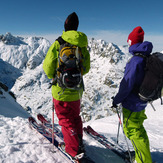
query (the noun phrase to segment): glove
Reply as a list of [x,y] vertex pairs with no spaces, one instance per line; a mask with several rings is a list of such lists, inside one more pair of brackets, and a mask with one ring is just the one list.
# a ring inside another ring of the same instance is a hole
[[114,99],[114,97],[111,97],[112,101],[113,100],[111,108],[117,108],[117,104],[115,104]]
[[113,100],[111,108],[117,108],[117,104],[113,103],[115,102]]

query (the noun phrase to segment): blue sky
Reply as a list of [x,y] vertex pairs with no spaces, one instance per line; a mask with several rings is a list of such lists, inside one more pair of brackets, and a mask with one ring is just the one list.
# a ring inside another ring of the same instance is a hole
[[70,1],[62,0],[6,0],[1,2],[0,19],[1,20],[0,27],[0,34],[5,34],[6,32],[10,32],[14,35],[22,35],[43,36],[47,38],[52,42],[55,41],[56,37],[62,33],[63,27],[64,22],[67,16],[74,11],[78,14],[79,18],[79,26],[78,30],[83,32],[87,34],[88,38],[93,37],[97,39],[103,39],[108,42],[112,42],[118,45],[122,45],[127,44],[126,42],[128,35],[133,29],[135,27],[141,25],[145,32],[145,40],[152,41],[155,48],[154,50],[163,50],[163,14],[162,10],[163,6],[163,0],[102,0],[68,0]]

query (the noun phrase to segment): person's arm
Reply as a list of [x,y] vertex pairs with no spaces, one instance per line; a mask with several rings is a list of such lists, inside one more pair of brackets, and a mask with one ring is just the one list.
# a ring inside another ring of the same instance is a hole
[[89,72],[90,68],[90,56],[89,52],[86,47],[83,47],[82,50],[83,58],[84,56],[83,63],[83,75],[84,75]]
[[48,51],[46,55],[45,59],[43,63],[43,69],[49,79],[55,78],[54,77],[56,72],[58,59],[58,53],[57,49],[59,49],[59,45],[60,46],[58,41],[55,41],[51,46]]
[[137,74],[137,63],[134,62],[134,59],[130,61],[126,66],[125,73],[123,78],[120,84],[119,90],[116,96],[115,95],[113,102],[114,100],[114,104],[118,104],[120,103],[130,94],[134,87]]

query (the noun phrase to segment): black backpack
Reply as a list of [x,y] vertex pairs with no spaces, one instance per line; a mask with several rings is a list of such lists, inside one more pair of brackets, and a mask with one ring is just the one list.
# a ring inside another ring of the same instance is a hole
[[[145,75],[142,83],[139,89],[139,91],[138,93],[140,97],[143,101],[151,102],[159,98],[161,99],[161,104],[163,104],[161,96],[162,96],[161,93],[163,86],[163,54],[158,52],[154,53],[153,53],[147,57],[144,57],[142,58],[145,58],[146,63],[145,70]],[[137,53],[136,56],[140,56],[141,57],[144,55]]]
[[59,37],[57,40],[59,42],[60,46],[58,57],[58,61],[57,74],[53,83],[58,83],[58,85],[64,89],[66,88],[73,89],[77,90],[84,86],[82,74],[83,70],[82,61],[83,63],[83,56],[80,47],[68,43],[61,38],[63,37]]

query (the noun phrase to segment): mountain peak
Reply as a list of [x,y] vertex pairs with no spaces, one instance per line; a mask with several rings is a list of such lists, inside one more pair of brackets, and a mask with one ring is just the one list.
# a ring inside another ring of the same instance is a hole
[[21,37],[17,37],[13,36],[10,32],[8,32],[4,35],[0,35],[0,42],[1,40],[4,44],[11,45],[16,45],[25,44],[27,43],[23,42]]

